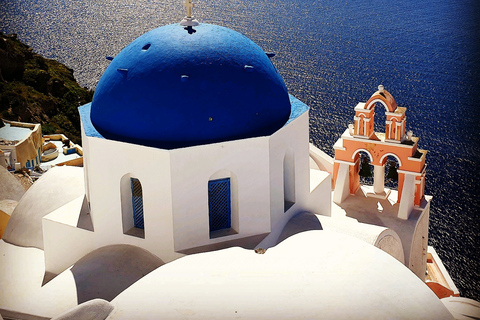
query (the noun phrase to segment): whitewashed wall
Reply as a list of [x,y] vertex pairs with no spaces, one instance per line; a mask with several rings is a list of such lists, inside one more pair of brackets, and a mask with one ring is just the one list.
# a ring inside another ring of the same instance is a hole
[[[223,242],[240,240],[247,237],[270,234],[267,240],[273,245],[288,220],[297,213],[304,211],[328,214],[330,193],[328,174],[313,177],[318,185],[311,188],[311,174],[309,164],[309,145],[308,112],[304,112],[271,136],[252,138],[171,150],[165,150],[125,143],[83,135],[86,194],[90,204],[96,248],[112,244],[129,244],[141,247],[160,257],[165,263],[182,256],[182,251]],[[208,181],[227,177],[231,178],[232,210],[232,232],[220,237],[212,237],[209,228]],[[124,207],[130,203],[126,191],[122,197],[122,180],[126,185],[131,177],[139,179],[142,186],[145,229],[135,236],[127,232],[126,223],[122,216],[122,198]],[[285,213],[284,200],[287,193],[294,198],[294,204]],[[285,183],[291,186],[285,194]]]
[[[268,137],[253,138],[180,149],[170,151],[171,159],[173,218],[175,245],[175,250],[182,250],[270,232],[270,186]],[[208,191],[208,180],[231,177],[232,213],[232,228],[237,233],[210,239],[209,224]]]
[[[172,208],[171,197],[170,151],[92,137],[87,137],[89,147],[84,151],[88,167],[87,181],[92,219],[96,236],[97,247],[113,244],[130,244],[144,248],[161,258],[166,263],[183,255],[174,252]],[[122,222],[121,180],[126,174],[139,179],[142,185],[145,230],[143,238],[125,234]]]

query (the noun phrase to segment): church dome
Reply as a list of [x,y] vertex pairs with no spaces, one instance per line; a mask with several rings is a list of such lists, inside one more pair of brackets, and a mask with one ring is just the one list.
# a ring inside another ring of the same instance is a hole
[[91,108],[91,119],[94,126],[105,138],[148,146],[168,149],[269,135],[281,128],[288,120],[291,109],[288,93],[282,78],[264,51],[248,38],[230,29],[214,25],[206,24],[186,28],[177,23],[155,29],[137,38],[114,58],[97,85]]

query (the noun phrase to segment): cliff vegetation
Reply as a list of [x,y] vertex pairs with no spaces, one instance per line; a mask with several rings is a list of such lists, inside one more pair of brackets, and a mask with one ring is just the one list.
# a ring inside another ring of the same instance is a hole
[[93,96],[93,91],[81,87],[76,81],[73,75],[73,70],[54,60],[44,58],[35,52],[28,46],[20,42],[15,35],[6,35],[0,32],[0,118],[16,121],[36,123],[41,123],[43,134],[63,133],[76,143],[81,143],[80,124],[80,119],[77,108],[82,105],[91,101]]

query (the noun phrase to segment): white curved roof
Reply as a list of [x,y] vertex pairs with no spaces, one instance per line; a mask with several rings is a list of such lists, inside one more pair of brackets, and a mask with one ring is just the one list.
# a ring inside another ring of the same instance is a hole
[[160,267],[131,286],[112,301],[115,309],[108,319],[295,319],[451,319],[451,315],[430,289],[407,268],[388,254],[363,241],[344,235],[323,230],[302,232],[287,239],[275,247],[268,249],[265,254],[257,254],[250,250],[231,248],[219,251],[187,256]]
[[456,320],[465,320],[480,319],[480,302],[470,299],[462,297],[455,297],[451,296],[446,298],[441,299],[441,301],[452,314]]
[[48,214],[85,193],[84,186],[84,177],[83,168],[63,166],[53,168],[43,175],[35,184],[30,187],[16,207],[11,216],[3,236],[3,240],[14,245],[43,249],[43,241],[42,218]]

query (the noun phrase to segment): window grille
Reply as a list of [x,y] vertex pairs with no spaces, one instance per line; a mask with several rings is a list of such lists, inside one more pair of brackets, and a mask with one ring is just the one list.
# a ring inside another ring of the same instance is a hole
[[223,229],[227,229],[231,228],[231,202],[230,181],[230,177],[225,179],[211,180],[208,184],[209,213],[209,220],[210,232]]
[[144,224],[143,203],[143,197],[142,188],[141,184],[139,180],[135,178],[131,178],[132,203],[133,209],[134,226],[137,228],[144,229]]

